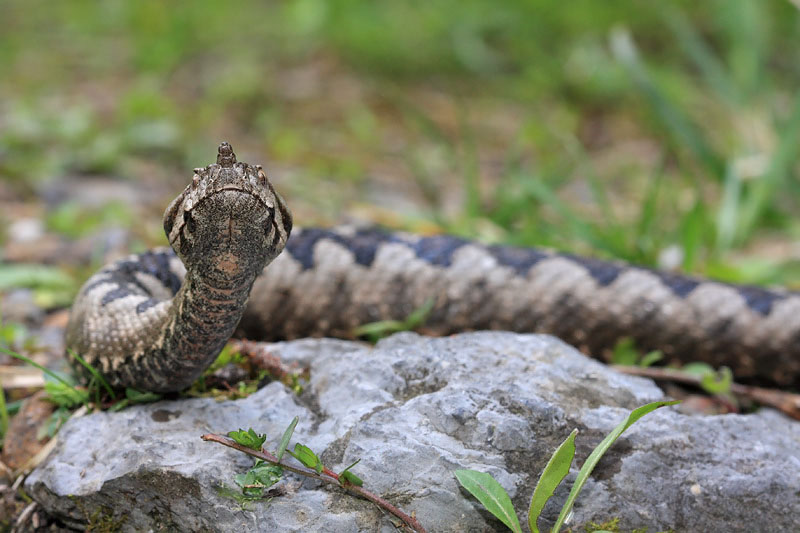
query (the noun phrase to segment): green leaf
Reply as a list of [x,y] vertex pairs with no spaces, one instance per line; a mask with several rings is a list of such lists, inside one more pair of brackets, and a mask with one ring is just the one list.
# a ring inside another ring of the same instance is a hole
[[129,387],[125,389],[126,398],[129,402],[133,404],[140,403],[148,403],[160,400],[162,395],[152,392],[143,392]]
[[356,475],[349,470],[361,461],[358,459],[350,465],[343,470],[339,475],[339,482],[344,485],[344,481],[345,482],[361,487],[363,485],[363,481]]
[[707,374],[713,374],[715,369],[706,363],[701,362],[700,361],[688,363],[681,367],[681,371],[700,378]]
[[244,495],[250,497],[260,497],[263,493],[263,487],[257,482],[255,474],[251,471],[249,471],[243,474],[235,474],[234,479],[235,483],[240,486]]
[[323,465],[317,456],[311,449],[304,445],[297,443],[294,448],[294,453],[291,454],[294,457],[307,467],[315,469],[319,475],[322,471]]
[[344,480],[348,483],[359,487],[363,486],[363,481],[357,475],[350,471],[345,471],[340,474],[340,483],[345,484],[341,481]]
[[362,325],[353,329],[353,335],[356,337],[366,337],[371,341],[375,342],[381,338],[397,332],[413,330],[424,323],[433,308],[435,302],[432,298],[428,298],[421,306],[410,313],[405,320],[400,321],[396,320],[387,320],[374,322]]
[[637,365],[646,368],[663,359],[663,353],[659,350],[654,350],[644,355]]
[[130,401],[126,398],[119,401],[115,403],[109,407],[108,411],[113,412],[118,412],[130,405]]
[[159,400],[163,397],[161,395],[153,392],[144,392],[128,387],[125,391],[126,398],[119,401],[112,405],[109,409],[110,411],[115,412],[119,411],[131,404],[149,403],[154,402]]
[[232,344],[226,344],[221,351],[214,362],[208,367],[204,373],[204,375],[210,375],[229,364],[238,364],[242,362],[246,359],[241,353],[233,349]]
[[0,345],[8,347],[21,343],[28,335],[27,328],[22,324],[11,322],[4,323],[0,320]]
[[280,466],[271,464],[267,462],[258,460],[252,469],[255,474],[257,481],[267,486],[273,485],[279,481],[283,473],[283,470]]
[[9,411],[5,399],[5,392],[0,385],[0,440],[4,437],[10,422]]
[[281,461],[297,424],[300,418],[296,416],[292,421],[285,431],[281,440],[277,451],[276,456],[279,462]]
[[85,404],[89,401],[89,394],[88,390],[82,388],[78,388],[58,382],[46,382],[44,388],[50,401],[61,407],[70,408]]
[[611,358],[611,362],[618,365],[631,366],[635,365],[639,357],[639,353],[634,344],[634,340],[630,337],[623,337],[618,340],[612,351]]
[[455,475],[461,485],[483,504],[485,508],[515,533],[521,533],[521,527],[508,494],[503,488],[491,475],[473,470],[462,469],[455,471]]
[[279,466],[271,464],[261,460],[257,460],[253,467],[243,474],[237,474],[233,479],[242,489],[243,494],[250,497],[259,497],[263,495],[264,490],[270,487],[282,479],[283,469]]
[[680,403],[680,401],[657,401],[634,409],[625,420],[620,423],[615,429],[611,431],[591,453],[580,470],[573,486],[553,528],[551,533],[557,533],[560,529],[573,507],[575,500],[582,489],[599,460],[625,430],[642,417],[659,408]]
[[31,264],[0,264],[0,291],[16,288],[46,289],[55,290],[71,290],[75,288],[75,281],[69,276],[62,271],[54,267]]
[[218,494],[223,497],[233,499],[241,506],[243,510],[249,510],[248,504],[254,501],[262,500],[261,495],[255,496],[250,496],[231,488],[222,485],[215,488]]
[[722,394],[729,393],[730,391],[733,380],[733,374],[729,367],[722,367],[716,372],[705,373],[701,378],[700,384],[704,390],[710,394]]
[[404,325],[407,330],[411,330],[423,324],[432,310],[435,302],[433,298],[428,298],[422,305],[410,313],[406,319]]
[[261,451],[263,445],[266,439],[266,435],[258,435],[251,427],[247,431],[240,429],[237,431],[231,431],[226,435],[231,438],[239,444],[258,451]]
[[533,494],[528,513],[528,524],[532,533],[538,533],[537,521],[546,503],[551,497],[557,487],[568,473],[575,454],[575,440],[578,430],[574,429],[554,453],[543,470]]
[[358,337],[367,337],[369,340],[374,342],[393,333],[403,331],[404,325],[402,321],[394,320],[385,320],[370,323],[354,328],[353,332],[353,336]]

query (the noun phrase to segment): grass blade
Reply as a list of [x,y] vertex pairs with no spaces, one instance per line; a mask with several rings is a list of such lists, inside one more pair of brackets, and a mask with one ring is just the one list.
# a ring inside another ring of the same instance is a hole
[[9,412],[7,406],[5,399],[5,393],[2,387],[2,383],[0,383],[0,443],[4,438],[10,422]]
[[96,380],[99,383],[104,387],[113,400],[117,398],[111,387],[105,378],[93,367],[85,361],[85,360],[72,350],[68,350],[68,353],[83,366],[84,366]]
[[515,533],[521,533],[521,527],[509,496],[500,484],[489,474],[473,470],[461,469],[454,472],[461,485],[483,504],[485,508]]
[[7,290],[15,288],[32,288],[65,289],[65,290],[74,288],[75,282],[71,277],[62,271],[54,267],[31,264],[0,264],[0,290]]
[[714,93],[722,96],[728,103],[737,104],[741,99],[738,91],[739,85],[731,80],[726,69],[715,53],[701,37],[682,11],[675,9],[670,9],[665,12],[665,21],[676,38],[676,42],[696,67]]
[[27,357],[4,348],[0,347],[0,352],[4,353],[10,356],[20,360],[35,367],[64,385],[70,388],[75,389],[74,384],[70,383],[56,373]]
[[740,223],[738,236],[740,241],[746,240],[753,232],[765,211],[771,208],[776,192],[781,190],[780,186],[786,182],[791,172],[792,167],[799,157],[798,144],[800,144],[800,94],[795,100],[791,114],[778,135],[779,143],[772,155],[767,172],[755,181],[751,194],[741,206],[739,218]]
[[680,107],[670,101],[639,59],[636,47],[627,29],[621,28],[612,32],[611,39],[611,48],[615,57],[627,70],[672,139],[673,144],[676,148],[685,147],[689,149],[699,161],[703,163],[715,178],[721,179],[724,172],[724,165],[722,160],[715,152],[697,128],[689,119]]
[[575,454],[575,440],[578,430],[574,429],[554,453],[545,467],[533,493],[528,513],[528,524],[532,533],[539,533],[537,521],[546,503],[553,494],[557,487],[568,473]]
[[639,419],[651,412],[661,407],[678,404],[680,401],[660,401],[650,403],[633,410],[628,417],[603,439],[603,440],[591,453],[580,470],[573,486],[552,530],[553,533],[558,533],[570,512],[578,495],[582,489],[596,465],[604,454],[624,431]]
[[659,218],[659,206],[658,202],[664,175],[664,163],[663,158],[657,169],[648,180],[648,184],[635,225],[634,240],[637,255],[634,259],[634,263],[653,264],[656,260],[655,256],[660,247],[661,236],[657,230],[658,226],[657,222]]

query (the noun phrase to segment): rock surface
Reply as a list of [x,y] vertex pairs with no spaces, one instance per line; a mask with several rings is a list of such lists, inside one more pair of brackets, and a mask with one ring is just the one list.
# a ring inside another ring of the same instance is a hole
[[[295,415],[301,417],[293,442],[302,442],[320,454],[327,467],[339,470],[361,457],[354,471],[365,480],[365,486],[411,513],[431,532],[474,532],[507,530],[458,485],[452,471],[468,467],[490,473],[510,492],[522,523],[537,477],[558,444],[577,426],[579,466],[597,442],[635,407],[662,398],[662,392],[649,380],[623,376],[589,359],[552,337],[492,332],[431,339],[408,333],[395,335],[373,348],[339,340],[303,340],[274,345],[274,353],[283,359],[311,365],[311,381],[299,398],[276,382],[243,400],[220,403],[201,398],[137,406],[118,413],[100,413],[70,421],[60,432],[57,450],[26,480],[26,490],[47,509],[78,525],[99,511],[122,522],[122,531],[397,531],[390,520],[376,506],[332,488],[289,474],[281,483],[285,490],[270,501],[251,503],[245,508],[217,492],[220,485],[234,487],[233,476],[252,465],[252,459],[238,452],[200,439],[200,434],[252,427],[268,435],[268,448],[275,449],[285,427]],[[647,526],[650,531],[795,531],[800,529],[800,425],[768,410],[753,415],[689,416],[667,407],[649,415],[630,428],[602,460],[576,503],[573,525],[619,517],[622,530]],[[573,468],[565,487],[560,487],[544,516],[553,521],[577,470]]]

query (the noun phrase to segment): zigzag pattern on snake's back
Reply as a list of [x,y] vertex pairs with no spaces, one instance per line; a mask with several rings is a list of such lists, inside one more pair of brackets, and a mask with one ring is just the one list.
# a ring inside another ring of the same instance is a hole
[[[484,245],[449,236],[428,237],[349,228],[295,230],[289,239],[291,216],[259,168],[236,162],[228,144],[220,146],[221,163],[197,170],[193,182],[165,213],[165,229],[190,272],[169,248],[130,257],[104,269],[86,283],[75,304],[66,342],[109,376],[115,385],[170,391],[187,386],[213,359],[240,320],[240,331],[249,338],[276,339],[324,335],[350,337],[355,327],[372,321],[404,318],[428,302],[434,303],[421,331],[439,335],[475,329],[495,329],[551,333],[591,354],[602,355],[622,337],[632,337],[639,348],[662,350],[670,361],[705,361],[714,366],[729,365],[739,378],[752,378],[785,384],[800,382],[800,295],[689,278],[632,266],[533,249]],[[249,186],[220,196],[219,174],[226,171],[224,156],[232,160]],[[285,244],[285,250],[264,270],[264,265]],[[260,194],[253,191],[260,182]]]

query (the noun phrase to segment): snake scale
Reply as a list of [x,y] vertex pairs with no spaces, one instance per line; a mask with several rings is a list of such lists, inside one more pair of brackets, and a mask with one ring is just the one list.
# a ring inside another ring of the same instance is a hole
[[551,333],[589,353],[601,356],[622,337],[631,337],[641,349],[660,349],[671,361],[699,361],[731,367],[737,377],[782,384],[800,383],[800,294],[740,286],[670,274],[633,266],[534,249],[484,245],[449,236],[419,236],[353,228],[292,230],[292,216],[260,166],[238,162],[230,144],[220,144],[216,163],[195,170],[191,183],[165,210],[164,227],[172,248],[155,249],[106,266],[87,281],[74,302],[66,334],[66,345],[100,371],[113,386],[165,392],[186,389],[213,361],[238,326],[244,336],[269,340],[323,335],[350,337],[355,326],[384,319],[403,319],[429,301],[433,306],[421,330],[441,336],[464,330],[489,329]]

